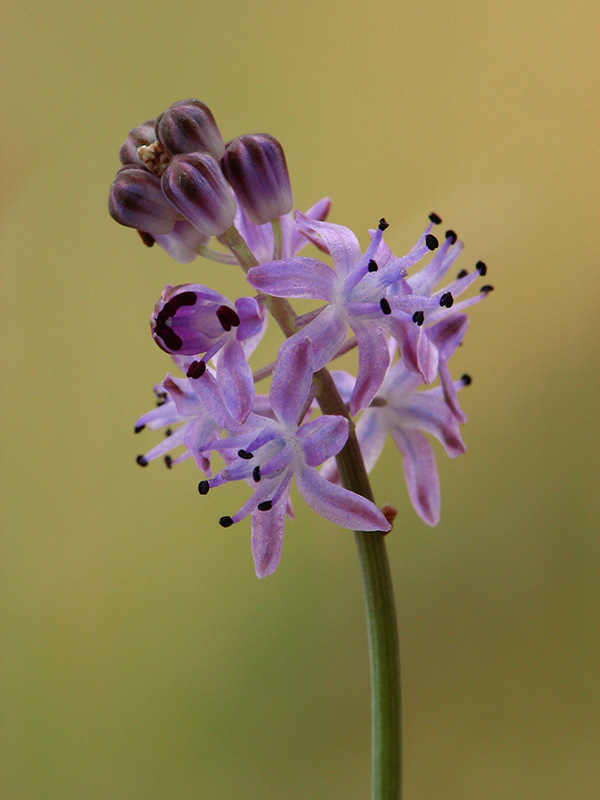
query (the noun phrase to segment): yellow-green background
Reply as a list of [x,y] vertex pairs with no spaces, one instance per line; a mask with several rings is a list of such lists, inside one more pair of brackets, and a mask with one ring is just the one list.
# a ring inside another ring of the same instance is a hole
[[198,96],[212,107],[224,137],[265,130],[279,137],[286,151],[298,208],[328,193],[334,200],[331,220],[351,226],[362,237],[382,214],[392,223],[386,239],[397,253],[408,250],[432,209],[466,241],[462,267],[484,258],[497,291],[472,311],[469,335],[451,367],[475,378],[461,400],[469,418],[463,434],[470,452],[452,463],[437,447],[443,494],[442,522],[433,531],[421,523],[408,505],[398,453],[390,446],[373,477],[376,497],[399,506],[398,522],[388,542],[398,600],[403,661],[406,798],[439,800],[594,799],[600,796],[598,456],[598,305],[597,17],[592,0],[473,2],[173,2],[25,2],[5,8],[2,30],[2,493],[3,497],[1,800],[366,799],[369,789],[368,657],[358,568],[351,533],[335,530],[297,501],[298,519],[287,525],[283,559],[275,575],[260,583],[254,576],[246,522],[225,532],[215,521],[242,503],[247,488],[229,487],[200,499],[195,490],[198,474],[189,462],[169,472],[156,463],[141,471],[134,458],[158,439],[147,431],[134,439],[131,424],[152,405],[151,386],[163,377],[169,361],[149,339],[148,316],[165,282],[203,281],[235,296],[245,290],[235,270],[198,262],[183,268],[108,219],[107,194],[127,130],[182,98]]

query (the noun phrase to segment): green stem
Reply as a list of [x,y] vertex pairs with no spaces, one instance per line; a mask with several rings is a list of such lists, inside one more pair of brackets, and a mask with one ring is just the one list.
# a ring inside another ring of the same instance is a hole
[[[372,800],[399,800],[401,793],[401,697],[399,644],[393,588],[384,533],[355,531],[355,541],[357,547],[365,597],[371,669],[372,755]],[[348,442],[336,458],[342,486],[374,501],[372,491],[351,420]],[[318,387],[316,397],[324,414],[348,414],[328,370],[324,369],[314,375]]]
[[[399,800],[401,792],[401,706],[398,634],[393,590],[384,533],[355,531],[355,539],[357,547],[365,597],[371,670],[372,748],[372,800]],[[324,368],[315,373],[313,383],[317,400],[323,413],[345,416],[349,422],[349,437],[344,447],[336,458],[342,486],[375,502],[356,435],[354,424],[328,370]],[[296,332],[296,315],[287,300],[267,296],[265,303],[287,337]],[[233,226],[220,239],[230,247],[246,273],[257,262],[238,231]]]

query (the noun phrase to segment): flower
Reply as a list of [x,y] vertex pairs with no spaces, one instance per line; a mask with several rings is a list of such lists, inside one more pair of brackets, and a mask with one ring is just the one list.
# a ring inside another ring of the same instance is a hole
[[389,531],[390,524],[375,504],[365,498],[328,481],[317,472],[316,467],[342,450],[348,436],[349,424],[345,416],[325,415],[301,424],[310,400],[313,369],[312,347],[308,337],[297,337],[277,359],[269,396],[274,418],[250,414],[245,425],[220,442],[207,444],[207,449],[213,450],[238,448],[238,459],[221,470],[214,478],[199,482],[199,492],[204,495],[212,488],[234,480],[245,480],[254,483],[255,488],[251,497],[234,515],[221,517],[220,524],[226,528],[251,514],[252,530],[251,545],[258,577],[264,577],[274,571],[280,559],[286,507],[292,479],[295,475],[297,489],[305,502],[325,518],[341,527],[366,531]]
[[[466,447],[461,437],[455,413],[446,401],[442,387],[418,391],[424,384],[420,375],[407,369],[402,358],[389,368],[372,406],[364,411],[358,421],[356,431],[367,471],[372,470],[381,454],[388,432],[402,454],[404,474],[410,500],[417,514],[430,526],[437,525],[440,517],[440,487],[434,452],[424,433],[431,434],[439,440],[449,456],[453,458],[465,452]],[[342,397],[349,397],[354,381],[353,376],[343,372],[332,372],[333,377]],[[330,460],[323,468],[322,475],[333,481],[339,480],[334,460]],[[460,341],[460,335],[449,335],[445,346],[448,350],[456,348]],[[472,380],[466,375],[454,383],[455,391],[469,384]]]
[[[200,451],[200,447],[212,440],[218,438],[220,428],[192,388],[189,380],[174,378],[168,373],[162,383],[154,389],[157,399],[157,407],[143,415],[136,421],[134,430],[137,434],[147,427],[154,431],[167,426],[167,434],[165,439],[145,454],[138,456],[137,463],[144,467],[154,459],[162,457],[169,468],[174,464],[193,456],[197,466],[208,476],[212,475],[210,461],[205,451]],[[177,458],[172,458],[168,453],[182,444],[187,450]],[[170,430],[173,425],[179,426],[174,430]]]
[[[295,336],[308,336],[313,346],[315,370],[321,369],[334,357],[345,340],[350,326],[356,335],[359,355],[359,369],[357,379],[350,401],[350,411],[353,415],[370,404],[382,382],[389,364],[386,334],[390,334],[406,349],[415,351],[419,365],[430,357],[430,351],[419,348],[418,319],[405,313],[395,315],[386,297],[387,289],[405,276],[407,268],[438,246],[438,241],[430,232],[433,221],[410,253],[402,259],[389,258],[381,266],[376,259],[387,223],[382,219],[377,230],[372,232],[371,243],[363,255],[354,233],[343,226],[312,220],[296,211],[296,217],[300,230],[312,240],[319,241],[332,258],[333,270],[319,259],[300,257],[278,260],[252,268],[247,275],[248,282],[261,291],[279,297],[298,297],[327,300],[329,304]],[[428,297],[408,293],[395,299],[394,309],[422,314],[423,310],[440,306],[440,296]]]
[[203,356],[202,360],[192,361],[187,365],[186,374],[188,378],[199,378],[205,371],[207,362],[217,356],[217,379],[227,410],[237,422],[243,422],[251,411],[254,398],[254,383],[247,357],[262,336],[266,322],[264,311],[253,297],[242,297],[232,303],[224,295],[199,284],[187,284],[174,287],[167,285],[156,305],[151,320],[152,335],[159,347],[169,353],[181,356]]

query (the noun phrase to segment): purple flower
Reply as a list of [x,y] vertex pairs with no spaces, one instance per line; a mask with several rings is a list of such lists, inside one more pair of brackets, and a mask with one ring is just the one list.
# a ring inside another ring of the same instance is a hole
[[[157,407],[141,416],[135,424],[135,432],[138,433],[147,427],[153,431],[167,426],[167,434],[165,439],[145,454],[138,457],[137,461],[143,467],[156,458],[164,457],[168,468],[192,455],[198,467],[208,476],[211,476],[210,458],[198,448],[218,438],[220,428],[192,388],[189,380],[173,378],[168,373],[162,383],[154,389],[157,399]],[[186,448],[185,452],[176,459],[167,454],[181,444]],[[170,426],[177,426],[173,431]]]
[[202,356],[201,360],[191,361],[186,369],[187,378],[198,378],[205,372],[207,361],[215,359],[217,366],[217,382],[222,391],[227,410],[236,421],[243,422],[251,411],[254,398],[254,384],[251,370],[247,358],[264,332],[266,321],[264,311],[253,297],[242,297],[232,303],[223,295],[199,284],[188,284],[175,287],[167,286],[163,292],[151,318],[152,335],[159,347],[169,353],[179,356]]
[[254,483],[255,491],[246,503],[232,516],[222,516],[219,523],[226,528],[251,514],[252,526],[252,548],[258,577],[264,577],[274,571],[280,559],[286,507],[293,475],[300,494],[308,505],[334,524],[350,529],[388,531],[390,525],[380,510],[370,501],[328,481],[317,473],[316,467],[341,450],[348,437],[349,421],[341,416],[325,415],[303,424],[301,418],[306,412],[313,376],[312,348],[308,337],[296,339],[278,358],[269,395],[274,418],[262,417],[252,413],[243,427],[220,443],[207,445],[211,449],[238,448],[239,458],[227,466],[212,479],[199,484],[199,492],[204,495],[212,488],[233,480],[245,480]]
[[[465,452],[466,448],[460,434],[456,417],[446,401],[442,387],[418,391],[424,385],[421,375],[407,370],[401,358],[388,371],[372,407],[363,412],[357,424],[357,435],[367,470],[371,471],[380,456],[388,433],[390,434],[402,454],[405,479],[411,503],[419,516],[429,525],[437,525],[440,517],[440,492],[439,479],[433,450],[424,433],[431,434],[439,440],[451,459]],[[342,396],[349,396],[355,379],[347,373],[333,372],[333,377]],[[336,462],[330,461],[323,467],[322,474],[330,480],[338,480]],[[454,384],[456,391],[471,382],[469,376],[465,376]]]
[[[326,263],[313,258],[293,257],[255,267],[248,272],[247,278],[250,284],[261,291],[279,297],[298,297],[327,300],[329,304],[295,336],[308,336],[313,346],[315,371],[322,368],[333,358],[345,340],[350,326],[356,335],[359,355],[359,369],[357,379],[350,401],[350,410],[353,415],[368,405],[375,395],[384,378],[389,362],[386,333],[392,335],[404,349],[416,351],[419,363],[429,360],[430,352],[419,347],[418,320],[409,315],[440,306],[440,298],[417,296],[412,293],[396,298],[394,308],[408,313],[394,314],[386,297],[388,288],[403,278],[407,268],[437,246],[437,239],[429,233],[430,226],[410,253],[402,259],[389,259],[381,266],[376,258],[387,223],[382,219],[377,231],[372,232],[371,243],[363,255],[355,235],[346,227],[312,220],[297,212],[296,217],[300,231],[313,240],[318,240],[333,259],[333,271]],[[282,348],[289,346],[289,339]]]

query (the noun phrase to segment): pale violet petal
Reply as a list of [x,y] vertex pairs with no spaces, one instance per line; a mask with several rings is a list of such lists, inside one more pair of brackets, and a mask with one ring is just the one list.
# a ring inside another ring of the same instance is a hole
[[312,507],[316,512],[337,526],[359,531],[389,531],[391,526],[381,511],[375,504],[363,497],[328,481],[317,472],[315,468],[309,466],[305,466],[296,470],[295,477],[298,491],[308,505]]
[[316,466],[321,464],[328,458],[337,454],[343,447],[348,437],[349,423],[345,416],[323,415],[314,420],[307,422],[298,430],[297,437],[302,444],[306,461],[309,466]]

